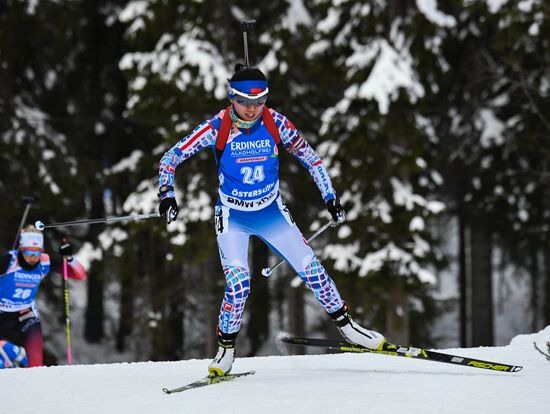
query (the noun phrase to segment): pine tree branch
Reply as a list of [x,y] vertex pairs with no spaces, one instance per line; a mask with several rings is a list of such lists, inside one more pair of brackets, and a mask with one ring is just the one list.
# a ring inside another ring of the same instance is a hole
[[535,349],[543,355],[544,355],[547,360],[550,361],[550,342],[547,342],[546,344],[548,348],[548,354],[544,352],[537,346],[536,342],[533,342],[534,346]]
[[533,97],[529,90],[525,76],[523,71],[520,68],[516,69],[520,77],[520,84],[522,89],[530,104],[532,109],[533,109],[547,129],[550,133],[550,122],[543,114]]
[[482,53],[490,70],[494,75],[496,79],[504,78],[513,85],[519,86],[528,101],[529,105],[535,114],[536,114],[548,131],[550,131],[550,121],[543,113],[534,98],[530,90],[536,91],[536,89],[530,86],[523,70],[518,64],[509,62],[504,58],[503,63],[519,76],[519,80],[508,77],[495,60],[487,48],[484,48]]

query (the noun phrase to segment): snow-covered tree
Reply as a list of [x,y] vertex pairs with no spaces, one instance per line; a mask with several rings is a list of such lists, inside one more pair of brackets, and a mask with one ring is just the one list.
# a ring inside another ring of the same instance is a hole
[[318,7],[323,18],[317,25],[315,39],[306,52],[309,58],[323,64],[331,64],[329,72],[321,87],[330,103],[322,117],[321,133],[323,141],[319,148],[329,165],[344,204],[347,208],[349,223],[339,229],[337,239],[322,250],[325,256],[334,261],[334,268],[342,277],[337,280],[344,288],[356,293],[351,300],[361,313],[357,315],[386,332],[392,340],[408,342],[412,331],[420,332],[415,325],[431,307],[425,292],[438,281],[432,269],[437,257],[428,220],[443,210],[443,204],[432,198],[433,191],[441,182],[441,177],[433,167],[433,150],[437,140],[430,121],[422,107],[438,89],[437,77],[445,68],[439,56],[439,48],[447,30],[456,24],[455,19],[436,8],[432,2],[419,1],[414,4],[398,1],[367,3],[320,1]]

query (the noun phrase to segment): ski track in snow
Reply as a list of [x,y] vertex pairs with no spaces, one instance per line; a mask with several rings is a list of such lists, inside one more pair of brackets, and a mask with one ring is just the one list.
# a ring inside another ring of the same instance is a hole
[[532,347],[535,340],[542,350],[550,339],[550,327],[536,334],[518,336],[507,346],[441,350],[448,353],[525,366],[520,373],[504,373],[432,362],[371,354],[344,354],[237,358],[233,368],[234,373],[255,369],[256,375],[167,396],[161,389],[179,387],[206,375],[207,360],[62,366],[27,369],[0,369],[0,414],[55,414],[73,412],[81,414],[192,413],[259,413],[263,414],[298,413],[411,413],[415,414],[444,413],[547,413],[550,406],[548,387],[550,383],[550,362]]

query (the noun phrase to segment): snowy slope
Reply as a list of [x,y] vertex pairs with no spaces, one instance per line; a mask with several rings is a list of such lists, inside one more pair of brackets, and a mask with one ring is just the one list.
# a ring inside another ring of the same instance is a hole
[[257,375],[178,394],[164,395],[160,389],[183,385],[205,375],[208,360],[48,367],[44,368],[0,370],[0,414],[55,414],[72,412],[81,414],[192,413],[259,413],[263,414],[298,413],[439,413],[548,413],[550,409],[550,363],[532,347],[535,340],[542,350],[550,339],[550,327],[536,334],[517,336],[507,347],[452,349],[446,351],[461,355],[522,365],[524,369],[520,373],[509,374],[387,356],[360,354],[346,354],[244,358],[236,360],[234,372],[255,369]]

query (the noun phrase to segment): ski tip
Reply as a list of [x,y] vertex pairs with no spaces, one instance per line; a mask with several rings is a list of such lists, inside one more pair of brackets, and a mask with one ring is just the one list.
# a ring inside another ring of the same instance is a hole
[[282,331],[278,333],[276,337],[276,341],[282,341],[286,339],[287,340],[289,339],[291,335],[287,332],[284,332]]
[[511,368],[511,372],[518,372],[522,370],[523,368],[523,366],[514,366]]
[[232,373],[228,374],[228,376],[232,376],[237,377],[242,376],[253,375],[257,372],[254,370],[249,370],[251,371],[246,371],[238,373]]
[[162,388],[162,390],[165,394],[169,394],[171,393],[170,390],[169,390],[166,388]]
[[309,341],[308,342],[308,338],[301,338],[292,336],[287,333],[280,333],[277,337],[277,342],[279,343],[283,343],[297,345],[307,345]]
[[282,355],[288,355],[289,353],[289,349],[287,345],[290,341],[290,337],[288,333],[284,332],[280,332],[277,336],[275,341],[278,348]]

